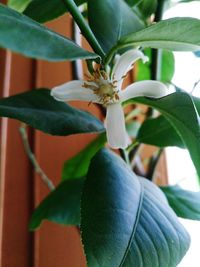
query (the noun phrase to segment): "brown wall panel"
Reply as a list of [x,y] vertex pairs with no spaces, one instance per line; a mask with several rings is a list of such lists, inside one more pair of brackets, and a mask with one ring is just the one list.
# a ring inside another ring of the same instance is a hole
[[[82,249],[79,234],[76,228],[59,226],[52,223],[46,222],[36,234],[35,243],[35,267],[81,267],[85,266],[85,260]],[[35,140],[35,152],[38,160],[43,169],[56,185],[60,180],[63,162],[73,156],[85,146],[95,135],[80,135],[65,137],[55,137],[46,135],[36,131]],[[41,61],[37,62],[37,77],[36,81],[37,87],[44,87],[51,88],[56,85],[66,82],[72,79],[72,72],[71,63],[52,63]],[[60,19],[48,24],[48,26],[59,32],[68,36],[72,33],[70,31],[71,23],[70,18],[64,15],[60,21]],[[35,181],[35,201],[36,205],[40,202],[49,191],[47,187],[43,184],[38,177]],[[78,103],[73,102],[72,104],[80,108],[89,110],[90,112],[94,112],[97,116],[101,114],[96,107],[92,105],[89,108],[87,103]]]
[[[19,129],[20,123],[16,121],[12,120],[3,119],[2,127],[1,150],[1,177],[0,192],[1,196],[0,209],[1,214],[0,243],[1,250],[0,259],[0,266],[5,267],[32,266],[32,237],[28,230],[28,222],[30,218],[30,212],[32,208],[32,173],[30,164],[26,154],[25,154],[21,138],[19,134]],[[24,58],[18,55],[7,52],[6,55],[6,72],[2,94],[5,96],[16,94],[26,90],[32,86],[33,79],[32,81],[33,64],[32,60]]]

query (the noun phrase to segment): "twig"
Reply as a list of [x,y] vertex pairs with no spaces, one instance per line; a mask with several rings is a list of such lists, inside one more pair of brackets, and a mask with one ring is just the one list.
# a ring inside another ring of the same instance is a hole
[[66,7],[68,11],[69,11],[73,18],[76,22],[80,29],[82,33],[85,37],[95,52],[103,58],[104,58],[105,54],[97,40],[91,29],[87,23],[86,22],[79,9],[73,0],[62,0],[63,3]]
[[152,181],[153,180],[155,171],[158,163],[163,151],[163,148],[160,148],[155,155],[153,155],[149,163],[148,170],[146,176],[147,174],[148,179]]
[[[82,62],[81,60],[76,60],[71,62],[72,66],[73,78],[75,80],[81,80],[83,79],[83,75]],[[72,25],[71,24],[72,32],[72,38],[76,43],[77,44],[80,46],[81,46],[82,39],[81,36],[80,31],[75,21],[73,20],[71,21]]]
[[138,144],[135,148],[135,149],[131,151],[132,160],[131,161],[131,166],[133,170],[136,166],[138,159],[135,159],[139,156],[140,156],[141,153],[144,147],[145,146],[141,143],[142,144]]
[[47,176],[41,168],[38,162],[37,161],[35,156],[31,150],[28,139],[26,127],[26,124],[22,123],[19,129],[20,134],[22,139],[25,150],[34,168],[36,173],[39,174],[42,180],[48,187],[51,191],[55,189],[55,187],[53,183]]
[[200,79],[196,82],[195,82],[193,87],[190,93],[190,94],[194,94],[193,93],[196,88],[200,83]]
[[139,155],[136,155],[134,159],[135,163],[135,168],[134,166],[133,170],[137,175],[141,176],[146,177],[145,169],[141,158]]

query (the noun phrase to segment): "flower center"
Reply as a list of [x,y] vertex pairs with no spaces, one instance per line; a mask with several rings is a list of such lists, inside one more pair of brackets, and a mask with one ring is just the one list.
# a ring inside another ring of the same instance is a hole
[[106,106],[106,105],[118,102],[119,100],[119,96],[117,91],[116,90],[117,86],[116,85],[117,81],[110,81],[109,78],[108,74],[104,71],[99,69],[97,69],[93,74],[87,77],[87,81],[85,83],[84,81],[83,87],[93,90],[93,93],[99,96],[99,100],[102,104]]

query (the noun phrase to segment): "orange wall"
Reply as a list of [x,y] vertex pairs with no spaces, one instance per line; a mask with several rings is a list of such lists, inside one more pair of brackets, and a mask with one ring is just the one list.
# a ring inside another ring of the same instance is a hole
[[[7,267],[85,267],[85,261],[79,238],[79,233],[75,227],[63,227],[46,221],[39,230],[33,234],[28,231],[28,224],[31,213],[36,205],[49,193],[48,187],[42,183],[40,178],[35,173],[25,153],[19,132],[20,122],[12,120],[3,119],[1,131],[1,153],[0,210],[0,246],[1,250],[0,259],[0,266]],[[1,67],[0,74],[1,79],[0,86],[0,92],[1,96],[8,96],[35,88],[44,87],[50,88],[71,79],[71,63],[52,63],[41,61],[36,61],[14,54],[0,50]],[[74,155],[90,141],[95,136],[91,135],[81,135],[66,137],[53,137],[31,129],[29,131],[30,142],[33,150],[41,166],[54,183],[58,184],[60,180],[62,165],[64,161]],[[70,18],[64,15],[62,18],[49,24],[48,26],[65,35],[70,35]],[[88,109],[100,117],[100,111],[93,105],[88,108],[88,104],[80,103],[79,108]],[[77,102],[72,104],[77,106]]]

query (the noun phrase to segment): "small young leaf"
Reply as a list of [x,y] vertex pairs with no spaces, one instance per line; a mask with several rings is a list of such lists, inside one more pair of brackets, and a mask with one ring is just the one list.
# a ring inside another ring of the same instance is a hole
[[8,1],[7,5],[11,8],[14,9],[19,12],[23,12],[24,10],[31,1],[32,0],[8,0]]
[[[32,0],[31,2],[26,9],[25,8],[24,14],[37,21],[41,23],[43,23],[54,19],[62,15],[67,12],[67,9],[64,0]],[[77,5],[81,5],[83,3],[87,1],[85,0],[75,0],[75,2]]]
[[200,49],[200,34],[199,36],[200,28],[200,20],[193,18],[172,18],[170,19],[164,20],[157,23],[135,33],[132,33],[121,38],[118,44],[120,48],[133,45],[133,46],[137,46],[166,49],[168,50],[185,51],[196,51]]
[[72,179],[81,177],[86,176],[90,163],[91,160],[98,150],[103,147],[106,141],[106,137],[105,134],[102,134],[98,137],[85,148],[75,156],[65,162],[63,167],[62,174],[62,180]]
[[163,267],[175,267],[180,261],[185,254],[189,246],[190,239],[187,233],[169,206],[165,197],[161,190],[146,179],[142,178],[139,179],[117,155],[105,149],[101,149],[92,160],[83,189],[81,204],[81,222],[82,238],[87,259],[88,267],[130,267],[134,266]]
[[50,61],[58,61],[71,60],[91,58],[98,58],[99,56],[93,53],[87,51],[83,49],[76,44],[71,40],[45,27],[31,19],[1,4],[0,5],[0,47],[11,49],[13,51],[24,55],[29,57],[38,58]]
[[62,102],[56,101],[50,94],[50,90],[46,89],[39,89],[6,98],[0,99],[0,116],[5,117],[17,119],[37,129],[49,134],[62,136],[67,135],[79,133],[101,132],[104,131],[103,124],[96,118],[89,113],[76,109]]
[[44,199],[36,209],[33,214],[29,226],[30,230],[34,230],[40,226],[43,220],[48,220],[59,224],[68,225],[80,225],[80,199],[83,185],[84,181],[84,177],[79,179],[71,180],[70,179],[61,183],[61,184]]
[[182,140],[179,135],[171,124],[165,117],[161,115],[161,116],[157,117],[157,118],[145,120],[138,132],[138,134],[136,138],[138,142],[152,145],[160,147],[175,146],[182,148],[185,148],[185,145],[184,145]]
[[169,204],[178,216],[184,218],[194,220],[200,220],[200,192],[194,192],[186,190],[183,190],[180,186],[176,185],[174,186],[166,186],[160,187],[161,189],[164,193],[168,200]]
[[106,53],[116,44],[120,37],[125,35],[131,32],[134,32],[144,28],[144,24],[131,9],[123,0],[88,0],[88,17],[90,26],[101,46]]
[[170,82],[172,80],[175,70],[175,60],[174,56],[172,52],[167,50],[162,50],[161,52],[160,50],[161,56],[161,75],[160,80],[164,82]]
[[[160,75],[159,80],[165,82],[170,82],[172,79],[174,74],[175,68],[175,61],[174,56],[172,52],[167,50],[161,50],[160,53],[161,66],[159,72],[160,70]],[[149,59],[149,61],[148,62],[144,64],[142,61],[138,61],[137,65],[136,74],[136,79],[137,81],[144,80],[150,80],[151,78],[152,58],[152,49],[148,48],[147,47],[144,51],[144,53]]]

